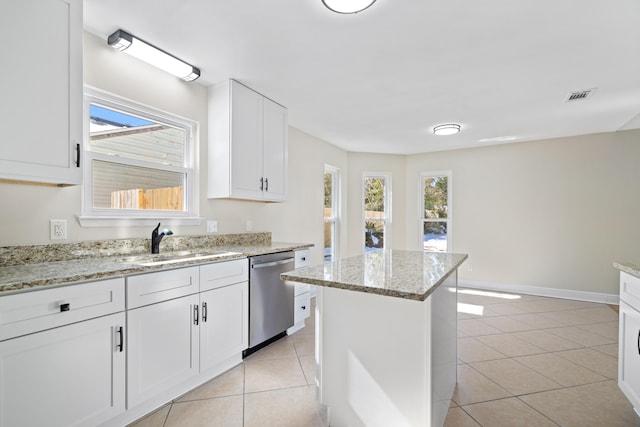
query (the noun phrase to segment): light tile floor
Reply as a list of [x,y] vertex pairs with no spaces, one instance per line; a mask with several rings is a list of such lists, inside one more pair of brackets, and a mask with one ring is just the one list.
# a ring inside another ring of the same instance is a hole
[[[460,289],[458,321],[458,382],[446,422],[446,427],[495,427],[540,426],[587,427],[640,426],[640,420],[617,386],[617,360],[618,314],[608,305],[560,299]],[[303,330],[276,342],[247,358],[242,364],[165,406],[133,425],[137,427],[208,426],[290,426],[301,427],[322,425],[315,405],[313,383],[315,374],[314,353],[314,318],[312,314]]]
[[614,308],[601,304],[523,295],[459,289],[458,334],[458,382],[446,422],[446,427],[490,427],[540,426],[587,427],[640,426],[640,419],[617,386],[617,366],[618,314]]

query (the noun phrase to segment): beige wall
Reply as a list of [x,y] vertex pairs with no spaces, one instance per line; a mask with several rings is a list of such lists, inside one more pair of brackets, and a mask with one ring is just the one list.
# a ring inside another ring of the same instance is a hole
[[[614,261],[637,261],[640,257],[640,228],[637,223],[640,210],[640,143],[640,130],[512,144],[411,156],[407,160],[407,195],[419,193],[418,178],[420,172],[448,170],[453,171],[453,251],[470,254],[460,273],[461,280],[510,285],[523,285],[613,294],[617,294],[617,271],[611,266]],[[409,246],[416,247],[417,214],[407,219],[406,238]],[[407,212],[418,212],[418,197],[409,196],[407,200]],[[468,265],[473,265],[473,271],[468,271]]]
[[[324,165],[328,164],[337,168],[343,176],[347,169],[347,153],[295,128],[289,127],[289,184],[287,202],[266,204],[261,212],[261,217],[254,220],[255,225],[261,229],[272,232],[273,238],[281,241],[298,242],[312,242],[316,245],[312,250],[312,259],[320,262],[323,258],[324,233],[323,220],[324,186]],[[342,244],[339,249],[340,253],[345,254],[347,238],[345,227],[339,227],[340,235],[339,239]],[[340,202],[344,206],[346,194],[341,192],[342,197]]]

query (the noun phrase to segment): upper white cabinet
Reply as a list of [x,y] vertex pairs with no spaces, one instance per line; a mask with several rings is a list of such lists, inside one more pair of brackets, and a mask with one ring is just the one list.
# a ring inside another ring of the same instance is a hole
[[0,146],[0,179],[60,184],[79,184],[81,180],[80,156],[82,139],[82,0],[28,0],[4,2],[0,19],[0,39],[4,40],[2,56],[4,64],[0,81],[0,126],[3,130],[3,140]]
[[269,201],[282,201],[286,200],[287,184],[287,148],[288,128],[287,109],[233,79],[209,88],[209,133],[208,198],[230,198]]

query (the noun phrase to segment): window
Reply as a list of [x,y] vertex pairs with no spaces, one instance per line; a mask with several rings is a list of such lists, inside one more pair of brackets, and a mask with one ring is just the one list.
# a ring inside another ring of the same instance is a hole
[[364,231],[364,247],[366,252],[383,249],[390,246],[391,201],[391,178],[389,174],[381,174],[365,173],[363,176],[363,209]]
[[338,227],[339,209],[338,205],[339,195],[339,173],[338,169],[325,164],[324,183],[324,249],[324,260],[327,261],[338,259],[337,249],[338,251]]
[[447,252],[450,247],[451,226],[450,228],[451,208],[450,198],[451,172],[441,172],[439,173],[425,173],[421,175],[422,200],[421,205],[421,228],[420,233],[422,242],[423,250],[429,251]]
[[86,159],[84,176],[85,194],[83,205],[83,218],[136,218],[140,219],[195,218],[196,212],[193,154],[194,150],[194,135],[197,130],[197,124],[185,119],[100,92],[87,90],[85,97],[85,110],[88,117],[88,139],[84,145]]

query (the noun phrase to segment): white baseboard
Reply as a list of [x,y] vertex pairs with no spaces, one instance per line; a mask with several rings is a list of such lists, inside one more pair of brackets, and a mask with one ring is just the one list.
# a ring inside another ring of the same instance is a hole
[[619,305],[619,294],[610,294],[571,290],[512,284],[505,284],[468,280],[459,280],[458,285],[461,287],[514,293],[574,300]]

